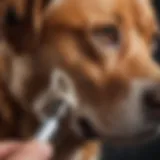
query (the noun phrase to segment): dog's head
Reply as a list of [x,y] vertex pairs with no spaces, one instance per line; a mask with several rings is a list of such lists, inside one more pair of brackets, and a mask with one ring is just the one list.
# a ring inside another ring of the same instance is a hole
[[[115,140],[119,141],[126,140],[140,140],[145,139],[155,134],[158,130],[158,125],[160,118],[160,101],[159,97],[160,91],[160,73],[158,64],[154,63],[153,57],[155,45],[155,39],[157,32],[157,26],[153,11],[149,0],[80,0],[55,0],[48,3],[47,8],[43,14],[43,22],[38,24],[38,32],[22,32],[21,37],[18,37],[18,29],[14,34],[14,38],[16,38],[15,33],[17,34],[17,39],[23,38],[19,44],[12,41],[13,27],[6,31],[8,40],[15,47],[19,53],[32,52],[32,54],[19,55],[14,59],[12,72],[14,73],[10,79],[10,88],[16,97],[28,103],[44,107],[49,100],[53,101],[54,95],[52,91],[55,83],[50,82],[50,77],[54,78],[55,75],[59,77],[61,82],[60,85],[65,90],[64,81],[66,80],[75,94],[73,99],[74,104],[72,121],[72,125],[75,130],[82,135],[101,137],[106,137],[111,140]],[[55,69],[61,70],[57,74],[53,74]],[[26,42],[32,42],[28,48]],[[28,37],[32,33],[33,38]],[[17,68],[18,64],[20,68]]]

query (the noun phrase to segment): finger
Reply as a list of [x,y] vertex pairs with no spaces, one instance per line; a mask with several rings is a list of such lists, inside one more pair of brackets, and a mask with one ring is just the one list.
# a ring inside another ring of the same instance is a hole
[[0,160],[3,159],[9,155],[15,152],[21,145],[19,142],[4,142],[0,143]]
[[47,160],[51,158],[53,154],[53,150],[50,145],[37,143],[38,142],[31,142],[29,143],[24,145],[22,149],[12,156],[9,160],[29,160],[27,159],[34,160]]

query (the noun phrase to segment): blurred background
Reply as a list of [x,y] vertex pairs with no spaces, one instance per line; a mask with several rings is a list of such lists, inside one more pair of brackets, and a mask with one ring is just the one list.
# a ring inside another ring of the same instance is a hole
[[[153,141],[143,145],[139,146],[123,148],[117,148],[113,146],[111,146],[107,144],[104,145],[102,151],[103,149],[102,160],[160,160],[160,137]],[[160,23],[160,0],[153,0],[153,4],[156,10],[158,19]],[[158,38],[157,41],[159,48],[158,46],[157,52],[154,57],[156,61],[160,63],[160,38]]]

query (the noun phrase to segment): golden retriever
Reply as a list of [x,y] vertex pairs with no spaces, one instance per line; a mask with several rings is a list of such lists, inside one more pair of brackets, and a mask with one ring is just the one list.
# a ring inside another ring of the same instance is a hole
[[[58,0],[52,1],[34,0],[9,0],[9,6],[4,17],[3,32],[4,36],[12,54],[9,53],[10,65],[6,67],[5,83],[7,87],[7,91],[12,97],[24,110],[28,110],[38,118],[43,118],[43,112],[47,112],[48,107],[53,101],[56,98],[62,97],[69,101],[72,106],[71,114],[62,125],[61,131],[56,141],[57,152],[55,160],[73,158],[78,148],[84,147],[84,152],[78,154],[79,157],[86,160],[91,158],[98,148],[99,143],[90,143],[84,146],[88,139],[105,140],[115,144],[121,144],[140,143],[157,135],[159,128],[160,113],[159,84],[160,73],[159,66],[153,61],[154,47],[155,43],[154,38],[157,33],[157,27],[155,15],[149,0]],[[19,125],[18,131],[21,130]],[[4,132],[6,127],[3,127]]]

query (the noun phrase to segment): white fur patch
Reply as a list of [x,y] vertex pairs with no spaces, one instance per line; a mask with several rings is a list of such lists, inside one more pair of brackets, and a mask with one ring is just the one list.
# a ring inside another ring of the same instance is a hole
[[[76,107],[78,102],[75,89],[74,85],[70,77],[63,71],[59,69],[55,69],[53,72],[53,74],[51,76],[51,88],[52,92],[54,92],[57,97],[60,98],[64,99],[67,102],[73,107]],[[63,82],[63,87],[62,85]]]
[[18,56],[20,57],[16,56],[13,58],[12,65],[12,76],[10,80],[10,82],[11,82],[9,87],[11,91],[16,97],[21,98],[21,96],[24,92],[24,88],[22,88],[26,85],[24,84],[27,78],[30,77],[31,73],[31,70],[28,57]]

